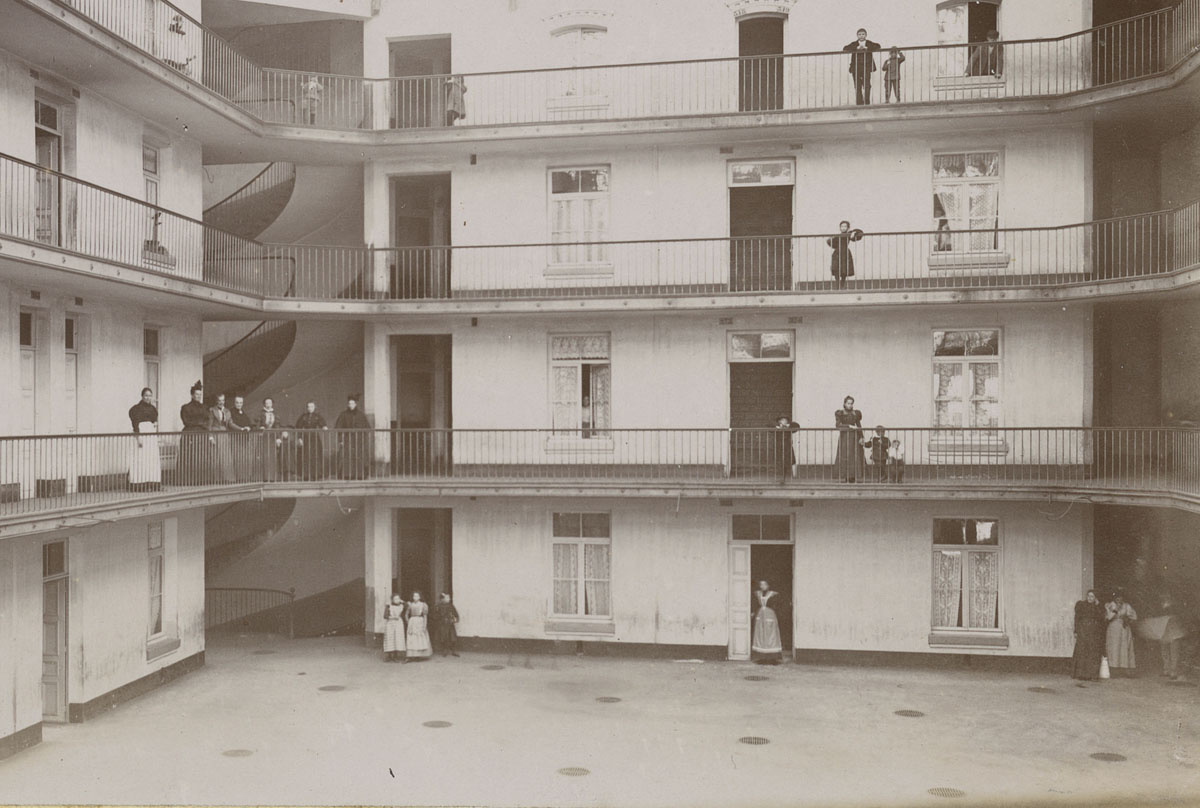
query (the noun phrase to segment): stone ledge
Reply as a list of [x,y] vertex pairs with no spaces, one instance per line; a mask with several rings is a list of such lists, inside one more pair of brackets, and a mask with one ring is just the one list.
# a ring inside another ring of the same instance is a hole
[[83,703],[70,703],[68,709],[68,718],[71,723],[80,723],[94,718],[107,712],[120,704],[144,694],[185,674],[204,666],[205,652],[201,651],[193,655],[132,681],[109,692]]
[[23,750],[38,744],[42,741],[42,721],[4,737],[0,737],[0,761],[14,755]]

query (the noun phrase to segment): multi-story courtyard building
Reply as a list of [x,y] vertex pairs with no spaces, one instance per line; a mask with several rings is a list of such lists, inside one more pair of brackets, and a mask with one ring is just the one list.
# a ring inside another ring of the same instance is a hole
[[[297,634],[353,629],[378,642],[391,592],[454,593],[466,647],[748,659],[753,583],[765,579],[781,594],[783,643],[793,658],[1063,667],[1073,648],[1072,606],[1087,588],[1128,586],[1151,612],[1168,590],[1193,613],[1200,484],[1200,206],[1200,3],[992,0],[917,4],[718,0],[453,0],[236,1],[0,0],[0,429],[0,757],[40,740],[43,721],[80,721],[203,663],[206,630],[291,615]],[[206,405],[243,396],[250,432],[186,430],[181,409],[198,379]],[[128,412],[146,386],[158,410],[157,433],[139,433]],[[348,395],[357,399],[372,429],[336,429]],[[875,425],[904,450],[904,467],[884,464]],[[835,414],[852,396],[862,431]],[[328,428],[296,423],[310,401]]]

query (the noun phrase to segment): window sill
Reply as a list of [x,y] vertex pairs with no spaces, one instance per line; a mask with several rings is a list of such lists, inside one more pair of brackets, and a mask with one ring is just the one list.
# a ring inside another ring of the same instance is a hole
[[610,106],[610,100],[607,95],[592,94],[588,95],[568,95],[549,97],[546,104],[548,112],[569,112],[592,111],[598,112],[607,111]]
[[177,637],[159,637],[148,641],[146,647],[146,661],[150,662],[172,653],[181,647],[181,640]]
[[544,631],[549,634],[593,635],[598,636],[615,636],[615,623],[609,618],[598,619],[578,618],[553,618],[545,620]]
[[928,266],[931,270],[980,269],[1006,269],[1012,260],[1010,254],[1004,251],[941,251],[930,253],[928,260]]
[[614,449],[614,441],[610,438],[555,437],[548,437],[545,444],[545,451],[552,453],[592,453],[599,454],[612,453]]
[[545,278],[560,278],[606,280],[611,280],[614,274],[612,262],[586,262],[584,263],[559,263],[549,264],[544,271]]
[[1008,455],[1010,447],[1007,442],[1001,439],[977,439],[960,440],[948,439],[930,439],[927,445],[927,451],[932,456],[948,457],[960,460],[964,459],[984,457],[1003,457]]
[[996,649],[1006,649],[1010,646],[1007,635],[997,632],[945,631],[932,631],[927,638],[930,647],[983,648]]
[[951,92],[968,90],[978,92],[984,92],[990,95],[1000,95],[1005,86],[1005,79],[1001,76],[984,75],[980,76],[958,75],[934,77],[933,83],[934,92]]

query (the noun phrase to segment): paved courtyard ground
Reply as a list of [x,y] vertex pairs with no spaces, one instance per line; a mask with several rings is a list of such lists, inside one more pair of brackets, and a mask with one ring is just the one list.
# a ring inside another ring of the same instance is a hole
[[[47,726],[44,743],[0,763],[0,803],[134,803],[675,806],[1042,804],[1052,805],[1200,804],[1200,688],[1169,685],[1158,679],[1117,680],[1080,687],[1064,676],[795,665],[764,667],[738,663],[477,654],[406,665],[385,664],[354,637],[288,641],[246,636],[209,648],[206,667],[83,725]],[[1095,760],[1094,753],[1121,755],[1125,760]]]

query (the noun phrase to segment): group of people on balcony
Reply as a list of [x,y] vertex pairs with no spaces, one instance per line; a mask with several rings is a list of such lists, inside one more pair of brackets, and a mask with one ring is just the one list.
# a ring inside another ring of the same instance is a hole
[[[343,479],[366,479],[371,461],[373,445],[370,423],[358,407],[358,394],[348,395],[346,408],[336,420],[336,450],[331,465],[327,463],[323,434],[329,427],[312,400],[291,427],[287,426],[275,410],[272,397],[264,399],[259,416],[252,418],[246,410],[244,396],[233,395],[233,406],[228,408],[226,394],[218,394],[211,405],[205,404],[203,383],[198,380],[190,389],[191,399],[179,409],[183,429],[180,437],[175,478],[182,485],[246,483],[253,481],[318,480],[328,475],[328,465]],[[161,450],[157,435],[159,415],[153,401],[153,390],[143,387],[140,401],[128,411],[137,442],[128,468],[131,490],[156,490],[163,482]]]
[[[901,102],[901,66],[907,57],[895,45],[889,49],[888,57],[877,67],[873,53],[881,50],[879,43],[869,40],[866,29],[860,28],[856,33],[856,39],[843,47],[843,51],[851,54],[848,71],[852,79],[857,105],[871,105],[872,75],[880,71],[885,82],[885,103]],[[986,35],[986,41],[969,44],[966,75],[999,78],[1003,75],[1004,61],[1003,46],[1000,42],[998,30],[989,30]]]
[[[855,408],[855,399],[851,396],[845,396],[842,407],[834,412],[834,424],[838,431],[838,439],[832,477],[840,482],[853,483],[865,481],[903,483],[905,468],[905,451],[901,440],[887,437],[885,426],[878,425],[870,437],[864,436],[861,411]],[[794,475],[796,459],[792,435],[799,430],[799,425],[786,415],[780,415],[775,424],[774,458],[777,482],[783,483]],[[866,449],[870,450],[870,474],[867,465]]]
[[1169,594],[1162,591],[1144,599],[1143,610],[1146,614],[1140,618],[1137,609],[1127,600],[1125,590],[1117,589],[1107,603],[1101,604],[1094,589],[1089,589],[1083,600],[1076,602],[1074,610],[1074,626],[1075,646],[1072,662],[1072,677],[1081,680],[1097,680],[1102,678],[1135,676],[1137,668],[1137,645],[1142,644],[1143,650],[1156,643],[1162,659],[1161,676],[1176,682],[1182,675],[1181,660],[1183,641],[1190,634],[1187,622]]

